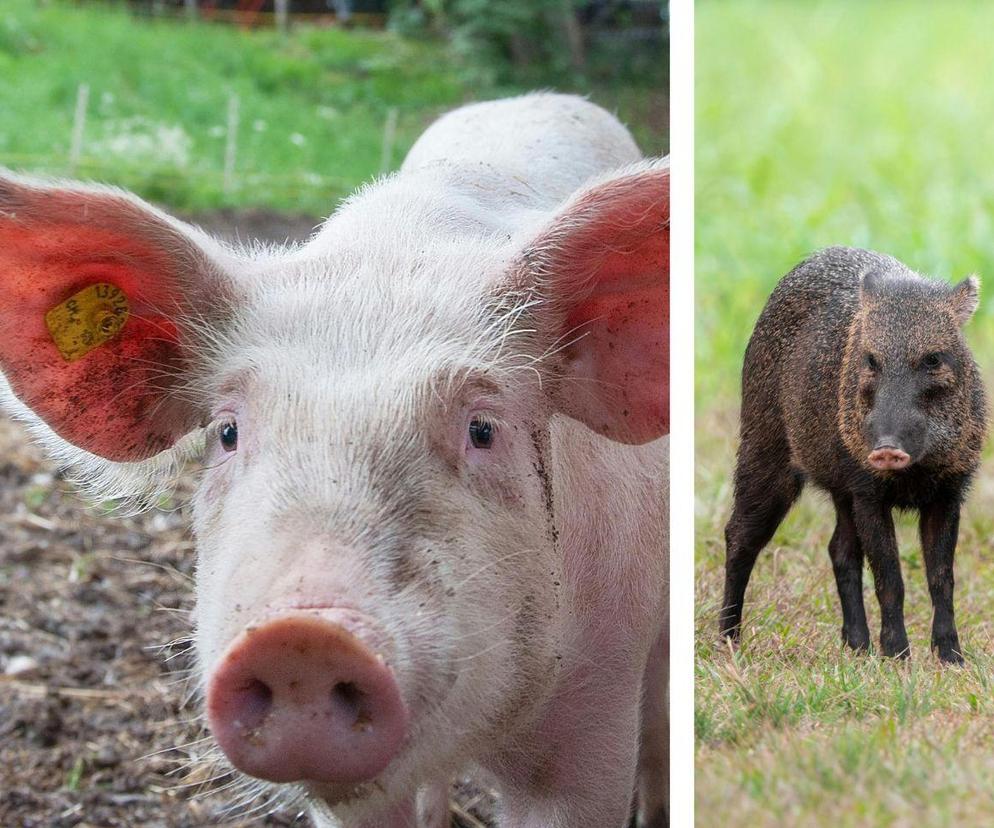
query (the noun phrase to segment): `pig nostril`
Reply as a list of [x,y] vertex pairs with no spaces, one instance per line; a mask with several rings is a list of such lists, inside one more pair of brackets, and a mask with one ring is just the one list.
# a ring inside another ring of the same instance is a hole
[[332,688],[332,702],[342,716],[352,721],[352,729],[357,730],[367,730],[371,721],[368,713],[362,705],[365,695],[354,682],[340,682]]
[[332,699],[336,706],[340,708],[342,712],[354,717],[358,713],[361,700],[363,695],[356,685],[351,682],[340,682],[333,687],[332,694]]
[[261,725],[272,708],[273,698],[273,693],[270,687],[258,679],[251,679],[242,689],[240,693],[239,721],[244,728],[248,730],[256,729]]

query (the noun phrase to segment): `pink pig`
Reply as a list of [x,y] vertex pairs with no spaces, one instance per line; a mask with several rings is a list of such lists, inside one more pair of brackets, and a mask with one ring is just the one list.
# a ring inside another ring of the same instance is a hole
[[449,782],[457,772],[485,773],[501,791],[499,825],[520,828],[620,828],[628,824],[636,791],[639,826],[665,826],[668,782],[667,705],[668,161],[642,159],[626,128],[606,112],[576,96],[538,94],[464,107],[438,120],[416,143],[399,173],[362,188],[338,209],[307,244],[287,249],[231,248],[116,189],[0,175],[1,366],[10,387],[9,402],[57,457],[103,495],[133,493],[157,486],[187,457],[203,458],[193,515],[198,546],[196,633],[199,675],[211,731],[228,760],[242,772],[304,796],[318,826],[447,826]]

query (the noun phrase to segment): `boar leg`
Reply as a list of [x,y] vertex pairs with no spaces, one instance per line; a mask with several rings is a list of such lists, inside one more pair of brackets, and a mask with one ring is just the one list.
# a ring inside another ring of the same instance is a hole
[[835,576],[843,617],[842,637],[845,644],[857,651],[868,651],[870,644],[870,636],[865,611],[862,588],[862,581],[864,557],[857,533],[852,510],[852,502],[850,498],[833,494],[837,523],[829,545],[829,551]]
[[860,544],[869,562],[874,578],[874,585],[881,612],[881,624],[880,643],[882,655],[907,659],[910,653],[903,615],[904,588],[893,521],[890,508],[879,501],[856,497],[853,503],[853,514]]
[[735,498],[732,516],[725,530],[726,546],[726,575],[724,597],[719,618],[719,635],[737,642],[740,635],[740,628],[745,592],[753,568],[759,553],[768,542],[798,496],[803,485],[803,478],[800,473],[790,467],[786,446],[774,454],[763,452],[740,452],[735,479]]
[[642,705],[641,738],[639,757],[639,775],[638,828],[665,828],[668,824],[669,758],[668,677],[668,661],[669,657],[668,634],[665,630],[659,636],[651,651],[645,674]]
[[954,616],[953,596],[954,588],[954,554],[957,541],[960,508],[959,499],[955,497],[933,502],[921,509],[919,528],[929,589],[934,610],[931,640],[931,649],[942,662],[958,664],[963,663]]

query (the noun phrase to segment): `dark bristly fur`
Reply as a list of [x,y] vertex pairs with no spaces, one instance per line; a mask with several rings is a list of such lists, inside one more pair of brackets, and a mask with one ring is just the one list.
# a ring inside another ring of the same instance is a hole
[[[963,662],[953,614],[953,562],[961,504],[977,465],[986,430],[985,395],[980,375],[960,329],[976,309],[979,283],[972,277],[954,287],[919,276],[890,256],[849,248],[829,248],[810,257],[781,280],[760,316],[745,354],[742,379],[741,439],[735,476],[734,512],[726,528],[726,587],[719,624],[720,635],[738,640],[745,592],[754,563],[808,480],[831,494],[838,520],[829,547],[843,613],[842,640],[856,651],[871,647],[861,589],[864,556],[869,562],[881,611],[880,649],[884,655],[906,657],[909,651],[903,616],[904,589],[891,513],[893,508],[917,510],[928,585],[934,608],[931,647],[943,662]],[[911,459],[906,468],[881,470],[869,462],[874,449],[898,451]]]

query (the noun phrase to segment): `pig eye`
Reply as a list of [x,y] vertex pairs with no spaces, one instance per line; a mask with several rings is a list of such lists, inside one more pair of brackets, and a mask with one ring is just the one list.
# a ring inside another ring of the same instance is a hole
[[864,356],[864,365],[870,370],[875,372],[880,370],[880,366],[879,361],[870,353],[866,353]]
[[478,449],[491,449],[493,442],[496,429],[492,423],[478,417],[474,417],[469,426],[469,433],[471,444]]
[[925,356],[922,361],[922,366],[929,370],[934,370],[940,367],[943,361],[941,353],[932,353]]
[[233,422],[228,422],[222,426],[219,434],[219,438],[222,448],[227,452],[232,452],[237,448],[238,436],[237,424]]

